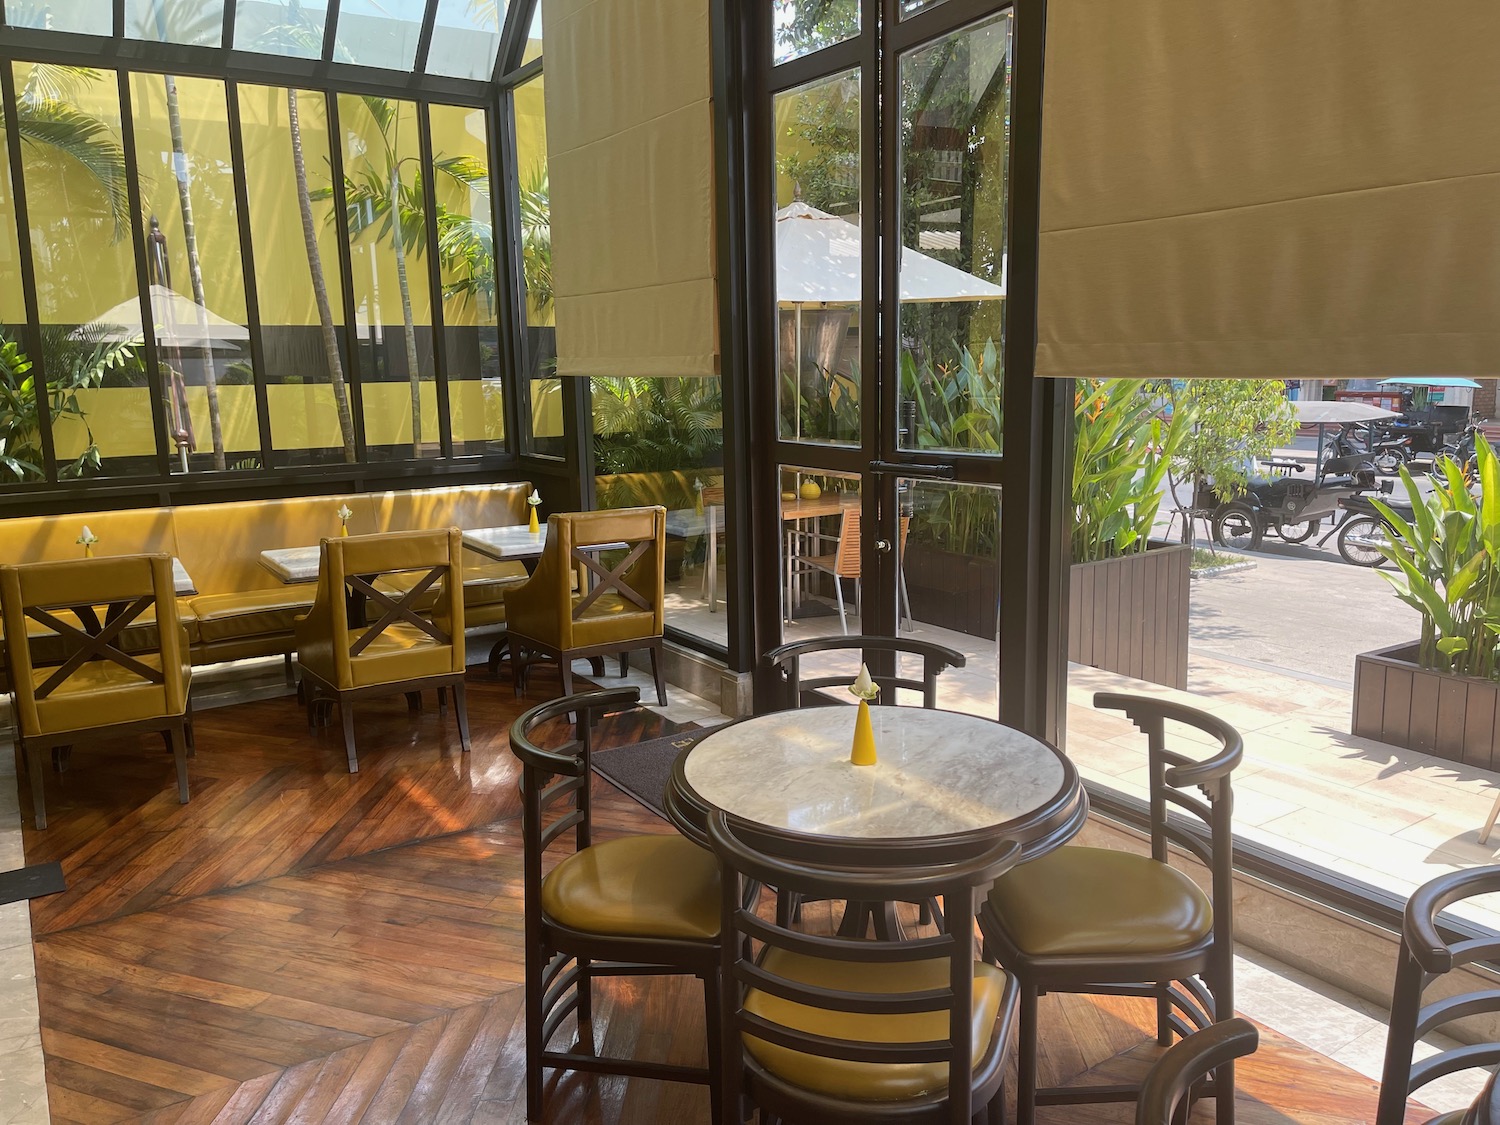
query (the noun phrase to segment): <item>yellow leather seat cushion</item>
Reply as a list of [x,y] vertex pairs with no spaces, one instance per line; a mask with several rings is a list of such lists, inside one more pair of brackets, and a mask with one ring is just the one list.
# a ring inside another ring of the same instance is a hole
[[[43,731],[53,733],[126,722],[167,714],[165,686],[145,680],[134,672],[113,662],[91,661],[81,666],[45,698],[36,701],[37,715]],[[32,678],[38,689],[57,671],[54,667],[34,670]],[[162,661],[156,654],[137,657],[144,664],[160,671]]]
[[1106,849],[1066,847],[1012,869],[997,881],[988,900],[1015,946],[1030,954],[1055,956],[1161,952],[1172,952],[1194,946],[1213,931],[1212,905],[1196,884],[1184,874],[1146,856]]
[[1466,1110],[1459,1110],[1446,1113],[1438,1117],[1433,1118],[1426,1123],[1426,1125],[1462,1125],[1468,1111]]
[[584,615],[573,622],[573,638],[575,648],[652,636],[656,634],[654,610],[644,610],[612,590],[602,594],[584,610]]
[[[947,1063],[868,1063],[807,1054],[744,1035],[745,1049],[766,1071],[793,1085],[837,1098],[870,1101],[888,1101],[912,1098],[945,1088],[949,1080]],[[775,1024],[819,1035],[856,1041],[888,1043],[945,1040],[950,1032],[947,1012],[876,1015],[836,1011],[804,1005],[752,989],[745,994],[744,1009]],[[895,965],[834,961],[773,949],[767,953],[762,967],[775,975],[807,984],[845,991],[904,993],[947,988],[950,964],[944,958]],[[991,1045],[1007,979],[1006,973],[987,964],[975,962],[972,1008],[973,1063],[977,1066]]]
[[541,900],[544,913],[555,922],[579,930],[606,935],[711,941],[719,933],[720,886],[717,862],[711,853],[676,835],[648,835],[605,841],[568,856],[542,879]]
[[190,608],[197,620],[199,638],[205,643],[271,634],[292,633],[295,619],[309,611],[316,592],[316,583],[300,583],[264,589],[248,589],[241,592],[201,595],[189,599]]

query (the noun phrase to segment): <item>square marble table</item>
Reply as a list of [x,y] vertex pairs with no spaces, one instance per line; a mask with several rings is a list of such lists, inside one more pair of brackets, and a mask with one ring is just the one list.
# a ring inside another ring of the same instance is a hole
[[[546,543],[546,525],[542,526],[536,534],[531,533],[526,525],[474,529],[463,531],[463,546],[491,560],[528,562],[539,558]],[[260,563],[285,584],[317,581],[320,561],[320,546],[301,546],[266,550],[260,553]]]

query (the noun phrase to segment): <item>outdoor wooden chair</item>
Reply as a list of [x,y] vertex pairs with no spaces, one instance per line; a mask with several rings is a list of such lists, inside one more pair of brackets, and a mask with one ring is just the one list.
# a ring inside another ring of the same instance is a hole
[[[1229,724],[1196,709],[1153,697],[1100,693],[1094,697],[1095,707],[1123,711],[1147,737],[1152,853],[1148,856],[1108,849],[1067,846],[1018,867],[999,880],[979,916],[988,952],[1019,979],[1021,987],[1017,1114],[1020,1125],[1034,1125],[1036,1106],[1136,1100],[1140,1090],[1132,1085],[1089,1085],[1037,1089],[1038,995],[1044,992],[1154,996],[1157,1006],[1157,1039],[1161,1046],[1233,1016],[1233,869],[1230,776],[1242,759],[1242,738]],[[1203,761],[1166,749],[1165,724],[1169,720],[1206,733],[1219,743],[1219,751]],[[1225,1061],[1197,1094],[1214,1097],[1217,1125],[1234,1125],[1233,1061]],[[1168,864],[1173,845],[1201,862],[1210,872],[1211,898],[1189,876]],[[1169,805],[1191,815],[1202,827],[1168,814]]]
[[[451,688],[462,750],[470,751],[465,691],[464,611],[459,529],[450,529],[322,539],[318,586],[312,609],[295,622],[300,677],[299,692],[308,710],[309,725],[314,725],[318,709],[331,702],[339,709],[349,773],[359,772],[353,725],[353,701],[378,695],[407,694],[409,702],[419,703],[421,690],[437,688],[440,709],[446,703],[446,691]],[[395,591],[375,585],[380,575],[415,575],[415,580]],[[431,589],[438,595],[430,618],[416,609]]]
[[1169,1049],[1152,1067],[1143,1085],[1137,1102],[1136,1125],[1176,1125],[1180,1121],[1179,1108],[1194,1086],[1227,1063],[1251,1054],[1258,1048],[1259,1034],[1254,1025],[1238,1016],[1214,1024],[1189,1036]]
[[[665,553],[665,508],[657,506],[551,515],[546,546],[530,579],[504,592],[509,643],[517,696],[523,692],[530,664],[541,657],[558,662],[564,696],[573,692],[572,661],[619,655],[621,676],[627,672],[630,651],[648,649],[660,706],[667,705],[663,660]],[[601,553],[624,552],[611,566],[599,561]],[[575,587],[573,574],[581,572],[591,580]]]
[[[718,1122],[720,873],[711,853],[677,834],[641,835],[594,843],[590,789],[594,723],[603,713],[637,705],[639,689],[627,688],[563,697],[529,709],[510,728],[510,748],[522,764],[522,827],[524,851],[526,1066],[527,1119],[536,1122],[543,1114],[543,1073],[548,1068],[708,1084]],[[692,975],[704,981],[708,1067],[692,1067],[599,1055],[593,1040],[592,982],[597,976]],[[538,727],[576,712],[576,739],[545,750],[535,737]],[[579,1042],[563,1050],[551,1046],[568,1014],[575,1015]],[[570,836],[573,849],[544,875],[544,857],[550,847],[567,843]]]
[[[0,618],[3,622],[20,755],[30,779],[36,828],[45,829],[44,764],[47,751],[61,752],[89,736],[161,731],[175,759],[179,802],[188,803],[189,695],[191,679],[186,637],[179,623],[171,559],[163,554],[43,562],[0,567]],[[155,634],[151,652],[137,642],[121,647],[128,629],[134,639]],[[37,642],[45,642],[57,663],[34,660]],[[101,622],[94,607],[109,606]],[[142,628],[154,617],[155,629]]]
[[[920,866],[892,852],[889,866],[863,862],[810,841],[793,841],[750,831],[719,811],[709,817],[708,836],[725,874],[720,888],[724,1001],[721,1037],[728,1050],[722,1089],[722,1121],[739,1125],[749,1103],[765,1117],[826,1125],[869,1125],[882,1122],[967,1124],[987,1112],[993,1122],[1003,1110],[1003,1082],[1014,1031],[1017,990],[1015,978],[975,958],[974,909],[991,885],[1019,857],[1020,845],[1004,840],[965,860]],[[747,885],[770,884],[821,898],[908,899],[944,895],[954,918],[968,918],[943,933],[918,940],[888,941],[806,934],[760,916],[746,897]]]
[[[856,604],[855,613],[862,618],[862,598],[861,513],[858,505],[852,504],[844,508],[841,515],[840,529],[833,551],[815,555],[794,555],[790,560],[795,571],[815,571],[829,575],[832,579],[842,633],[848,634],[847,615],[842,586],[844,578],[854,582]],[[911,517],[901,516],[899,522],[900,551],[904,555]],[[909,609],[906,605],[905,580],[902,574],[898,592],[909,619]]]
[[[1413,1056],[1417,1041],[1459,1018],[1500,1012],[1500,991],[1488,990],[1452,995],[1423,1004],[1424,991],[1439,977],[1470,963],[1500,960],[1500,939],[1453,940],[1441,934],[1437,915],[1450,906],[1476,896],[1500,892],[1500,866],[1493,865],[1439,876],[1417,889],[1406,905],[1394,987],[1379,1101],[1375,1125],[1400,1125],[1406,1118],[1408,1097],[1436,1078],[1467,1069],[1500,1063],[1500,1043],[1473,1044],[1449,1049],[1416,1061]],[[1436,1117],[1430,1125],[1458,1125],[1500,1121],[1500,1107],[1492,1077],[1491,1084],[1469,1110]]]

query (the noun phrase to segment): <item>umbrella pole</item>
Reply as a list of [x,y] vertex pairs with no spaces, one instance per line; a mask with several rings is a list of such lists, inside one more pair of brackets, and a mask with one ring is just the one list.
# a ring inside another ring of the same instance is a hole
[[795,408],[796,418],[795,435],[797,440],[801,441],[802,408],[802,352],[801,348],[802,336],[802,303],[798,302],[795,306],[795,330],[794,334],[796,402]]

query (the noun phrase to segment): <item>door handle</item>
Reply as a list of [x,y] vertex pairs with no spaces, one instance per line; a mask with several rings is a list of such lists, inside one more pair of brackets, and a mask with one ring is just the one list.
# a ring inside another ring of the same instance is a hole
[[878,460],[873,460],[868,463],[868,471],[875,473],[890,473],[910,477],[934,479],[954,479],[956,469],[951,465],[909,464]]

